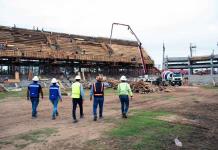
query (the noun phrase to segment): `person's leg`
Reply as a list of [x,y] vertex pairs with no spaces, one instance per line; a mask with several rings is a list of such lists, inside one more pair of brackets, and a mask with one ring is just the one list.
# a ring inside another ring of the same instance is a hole
[[53,101],[53,110],[52,119],[55,119],[57,111],[58,99],[54,100]]
[[93,107],[93,111],[94,121],[98,120],[97,119],[97,112],[98,100],[95,96],[94,98]]
[[37,118],[37,110],[39,102],[39,98],[36,98],[35,103],[35,115]]
[[57,103],[56,112],[56,116],[60,115],[59,114],[58,111],[58,107],[59,99],[57,99]]
[[104,101],[104,97],[100,98],[99,99],[99,117],[102,118],[103,116],[103,107]]
[[[119,96],[121,104],[121,109],[122,115],[124,115],[124,100],[123,96]],[[123,117],[124,117],[125,116],[123,116]]]
[[80,109],[80,118],[83,118],[84,114],[83,113],[83,100],[80,98],[78,101],[78,102]]
[[77,99],[74,99],[72,100],[73,104],[73,108],[72,112],[73,116],[73,119],[76,120],[76,111],[77,103]]
[[125,118],[127,118],[127,115],[129,107],[129,97],[127,95],[125,98],[125,105],[124,110]]
[[31,98],[32,110],[32,117],[35,117],[35,109],[34,111],[35,106],[34,99]]

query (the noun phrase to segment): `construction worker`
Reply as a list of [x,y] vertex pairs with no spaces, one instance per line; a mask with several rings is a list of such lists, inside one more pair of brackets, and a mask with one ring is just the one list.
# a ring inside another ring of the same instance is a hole
[[103,112],[104,96],[104,84],[102,82],[102,77],[98,76],[96,78],[97,82],[95,83],[91,86],[90,95],[90,101],[92,101],[92,96],[94,96],[93,109],[94,121],[97,121],[97,108],[99,104],[99,117],[100,119],[103,118]]
[[58,104],[59,100],[62,101],[62,98],[60,89],[58,84],[56,78],[53,78],[51,81],[52,85],[50,86],[49,93],[49,98],[51,102],[53,105],[52,120],[54,120],[57,118],[55,117],[59,115],[58,110]]
[[125,81],[127,81],[127,78],[125,76],[121,76],[120,81],[121,79],[121,83],[118,84],[118,88],[117,89],[119,97],[121,104],[121,108],[122,116],[123,118],[127,118],[128,109],[129,107],[129,96],[130,96],[132,100],[133,95],[129,84]]
[[72,111],[73,123],[77,123],[79,121],[76,118],[76,112],[77,104],[79,105],[80,109],[80,118],[83,118],[84,116],[83,112],[83,108],[84,92],[83,87],[81,83],[80,82],[81,78],[78,74],[75,78],[76,82],[75,80],[75,83],[72,84],[72,101],[73,107]]
[[32,80],[33,80],[33,84],[32,82],[28,87],[27,94],[27,100],[29,100],[30,98],[32,105],[32,118],[36,118],[37,116],[37,109],[39,102],[39,95],[41,92],[41,97],[43,100],[43,93],[41,85],[38,83],[39,79],[37,76],[34,76]]

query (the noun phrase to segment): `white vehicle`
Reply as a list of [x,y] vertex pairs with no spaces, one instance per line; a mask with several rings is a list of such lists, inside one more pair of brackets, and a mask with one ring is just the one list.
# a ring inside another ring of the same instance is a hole
[[161,75],[163,84],[166,85],[173,85],[171,86],[177,85],[181,86],[182,84],[182,74],[178,72],[174,72],[167,70],[168,71],[163,71]]

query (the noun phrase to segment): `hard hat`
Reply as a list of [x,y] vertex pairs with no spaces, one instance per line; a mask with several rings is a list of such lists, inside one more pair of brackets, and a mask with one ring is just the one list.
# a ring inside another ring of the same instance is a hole
[[76,80],[80,80],[81,78],[78,74],[75,78]]
[[32,80],[35,81],[39,81],[39,80],[38,76],[34,76]]
[[120,80],[123,81],[127,81],[127,78],[125,76],[121,76]]
[[55,79],[57,78],[52,78],[51,83],[56,83],[59,82]]

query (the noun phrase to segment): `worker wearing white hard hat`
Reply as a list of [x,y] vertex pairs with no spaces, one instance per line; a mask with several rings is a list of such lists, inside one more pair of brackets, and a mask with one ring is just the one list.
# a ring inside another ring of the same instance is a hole
[[32,80],[35,81],[39,81],[39,80],[38,76],[34,76]]
[[81,78],[78,74],[75,78],[76,81],[72,84],[72,93],[71,98],[72,96],[72,102],[73,106],[72,111],[73,123],[79,122],[78,121],[76,117],[76,112],[77,104],[79,105],[80,111],[80,118],[83,118],[84,117],[83,110],[83,106],[84,94],[84,90],[82,84],[80,82]]
[[75,78],[75,80],[81,80],[81,78],[78,74]]
[[59,115],[58,110],[58,104],[59,100],[62,101],[62,98],[60,89],[58,84],[56,83],[58,82],[56,78],[53,78],[51,81],[52,84],[49,89],[49,98],[51,102],[53,105],[52,119],[55,120],[58,115]]
[[41,97],[43,100],[43,93],[41,85],[38,83],[39,79],[38,76],[34,76],[32,80],[33,80],[33,84],[32,82],[28,87],[27,92],[27,100],[29,100],[30,98],[32,105],[32,118],[36,118],[37,116],[37,109],[39,102],[39,96],[41,92]]
[[127,80],[126,76],[121,76],[120,81],[121,79],[121,83],[118,84],[118,86],[117,90],[121,104],[121,108],[122,116],[123,118],[127,118],[127,115],[129,107],[129,96],[130,96],[132,100],[133,95],[129,84],[126,82]]
[[120,80],[123,81],[127,81],[127,80],[126,76],[121,76]]

